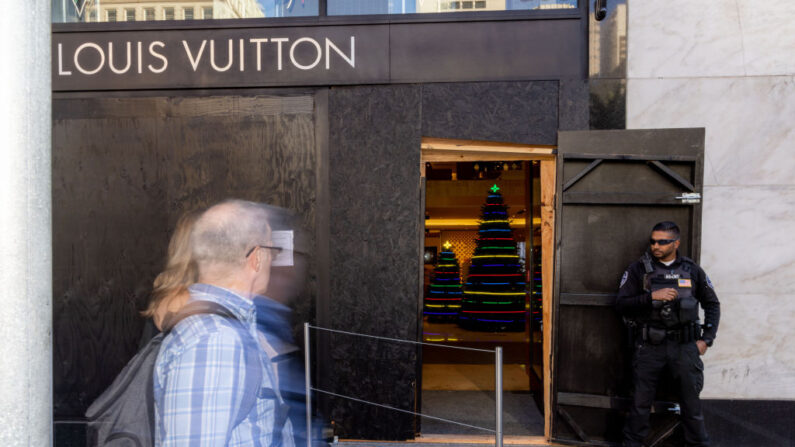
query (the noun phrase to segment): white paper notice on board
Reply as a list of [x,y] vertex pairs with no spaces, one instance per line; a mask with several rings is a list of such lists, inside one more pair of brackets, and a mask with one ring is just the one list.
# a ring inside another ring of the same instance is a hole
[[294,266],[293,258],[293,254],[294,232],[291,230],[286,230],[284,231],[273,231],[272,236],[273,246],[280,247],[283,249],[271,264],[275,267],[288,266]]

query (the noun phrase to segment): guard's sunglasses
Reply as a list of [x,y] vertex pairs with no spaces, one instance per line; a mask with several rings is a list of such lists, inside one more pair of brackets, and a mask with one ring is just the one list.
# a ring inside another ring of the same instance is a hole
[[270,246],[260,245],[255,245],[246,253],[245,257],[247,258],[253,253],[255,249],[259,248],[263,248],[275,250],[277,256],[282,252],[283,248],[281,247]]
[[656,239],[650,238],[649,242],[650,246],[654,246],[656,244],[661,246],[665,246],[670,244],[678,240],[679,239]]

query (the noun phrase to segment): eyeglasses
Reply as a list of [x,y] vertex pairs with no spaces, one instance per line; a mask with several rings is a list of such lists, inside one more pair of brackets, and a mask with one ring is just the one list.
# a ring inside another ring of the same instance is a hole
[[651,246],[657,244],[661,246],[665,246],[670,244],[678,240],[678,238],[676,239],[660,239],[654,240],[656,239],[650,239],[649,242]]
[[278,247],[261,245],[256,245],[250,249],[246,254],[245,257],[247,258],[253,253],[255,249],[259,248],[263,248],[275,250],[277,255],[281,253],[283,249],[282,247]]

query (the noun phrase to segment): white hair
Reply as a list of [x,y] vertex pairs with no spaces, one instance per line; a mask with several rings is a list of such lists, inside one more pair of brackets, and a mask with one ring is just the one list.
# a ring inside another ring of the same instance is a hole
[[271,231],[268,219],[268,211],[265,205],[254,202],[230,199],[213,206],[203,213],[196,222],[191,233],[192,256],[198,267],[200,278],[215,277],[221,275],[227,275],[237,271],[244,265],[247,252],[254,246],[268,244],[271,238]]

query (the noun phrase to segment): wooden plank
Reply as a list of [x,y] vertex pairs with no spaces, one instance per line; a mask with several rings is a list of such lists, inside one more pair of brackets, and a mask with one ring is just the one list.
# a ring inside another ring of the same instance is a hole
[[542,253],[542,314],[543,336],[543,379],[544,401],[545,435],[547,439],[551,439],[552,403],[552,379],[554,359],[552,353],[552,318],[553,296],[553,271],[555,236],[555,210],[556,176],[556,160],[542,160],[541,165],[540,179],[541,183],[541,225],[542,243],[541,247]]
[[[527,268],[526,275],[526,283],[533,291],[533,262],[534,256],[533,231],[533,227],[536,222],[536,216],[533,215],[533,203],[534,199],[533,182],[533,163],[529,161],[522,162],[524,175],[525,202],[524,204],[526,212],[525,227],[526,241],[524,254]],[[539,388],[533,389],[533,380],[530,379],[533,374],[532,364],[534,366],[533,352],[533,338],[531,322],[531,318],[527,318],[525,324],[525,331],[531,341],[529,347],[526,351],[526,355],[525,364],[529,366],[526,370],[529,388],[536,397],[539,393]],[[531,307],[532,293],[527,295],[528,307]],[[540,217],[538,217],[538,223],[540,226]],[[538,381],[536,381],[536,387],[538,387]]]
[[560,295],[560,304],[563,305],[598,306],[614,306],[616,294],[581,293],[566,293],[562,292]]
[[567,424],[576,434],[583,442],[588,443],[591,441],[587,435],[571,416],[568,412],[558,406],[558,412]]
[[648,442],[649,447],[656,447],[662,443],[666,439],[672,435],[676,429],[681,423],[679,418],[673,418],[668,421],[666,425],[661,428],[658,432],[653,435],[649,443]]
[[595,408],[603,408],[608,409],[615,408],[611,396],[579,393],[557,392],[557,401],[558,405],[562,405],[581,406]]
[[564,205],[579,204],[604,205],[667,205],[680,206],[685,205],[682,201],[675,198],[675,194],[666,193],[658,194],[641,193],[587,192],[564,192],[562,200]]
[[[629,410],[631,403],[631,398],[596,394],[563,392],[557,392],[556,399],[558,405],[580,406],[583,407],[609,409],[623,411]],[[663,401],[655,400],[652,405],[652,413],[662,414],[671,412],[670,409],[675,407],[678,403],[667,401]]]
[[529,145],[517,143],[498,142],[474,140],[440,139],[435,138],[422,138],[421,150],[463,151],[495,152],[512,153],[521,153],[525,154],[532,153],[551,155],[555,154],[555,147],[550,145]]
[[680,185],[686,188],[690,191],[695,191],[695,186],[682,177],[677,173],[669,168],[658,160],[650,161],[651,166],[655,167]]
[[550,159],[554,158],[554,154],[543,152],[506,152],[488,151],[466,150],[451,151],[432,149],[422,150],[422,162],[463,162],[486,161],[514,161],[531,160]]
[[571,179],[563,185],[562,191],[566,191],[568,189],[589,173],[594,169],[600,164],[602,163],[603,159],[597,159],[592,162],[585,168]]
[[686,155],[669,155],[665,156],[657,155],[633,155],[611,154],[585,153],[566,153],[559,155],[567,160],[575,160],[577,159],[592,160],[598,159],[611,160],[644,161],[652,161],[656,160],[661,161],[669,161],[692,162],[697,160],[698,156]]

